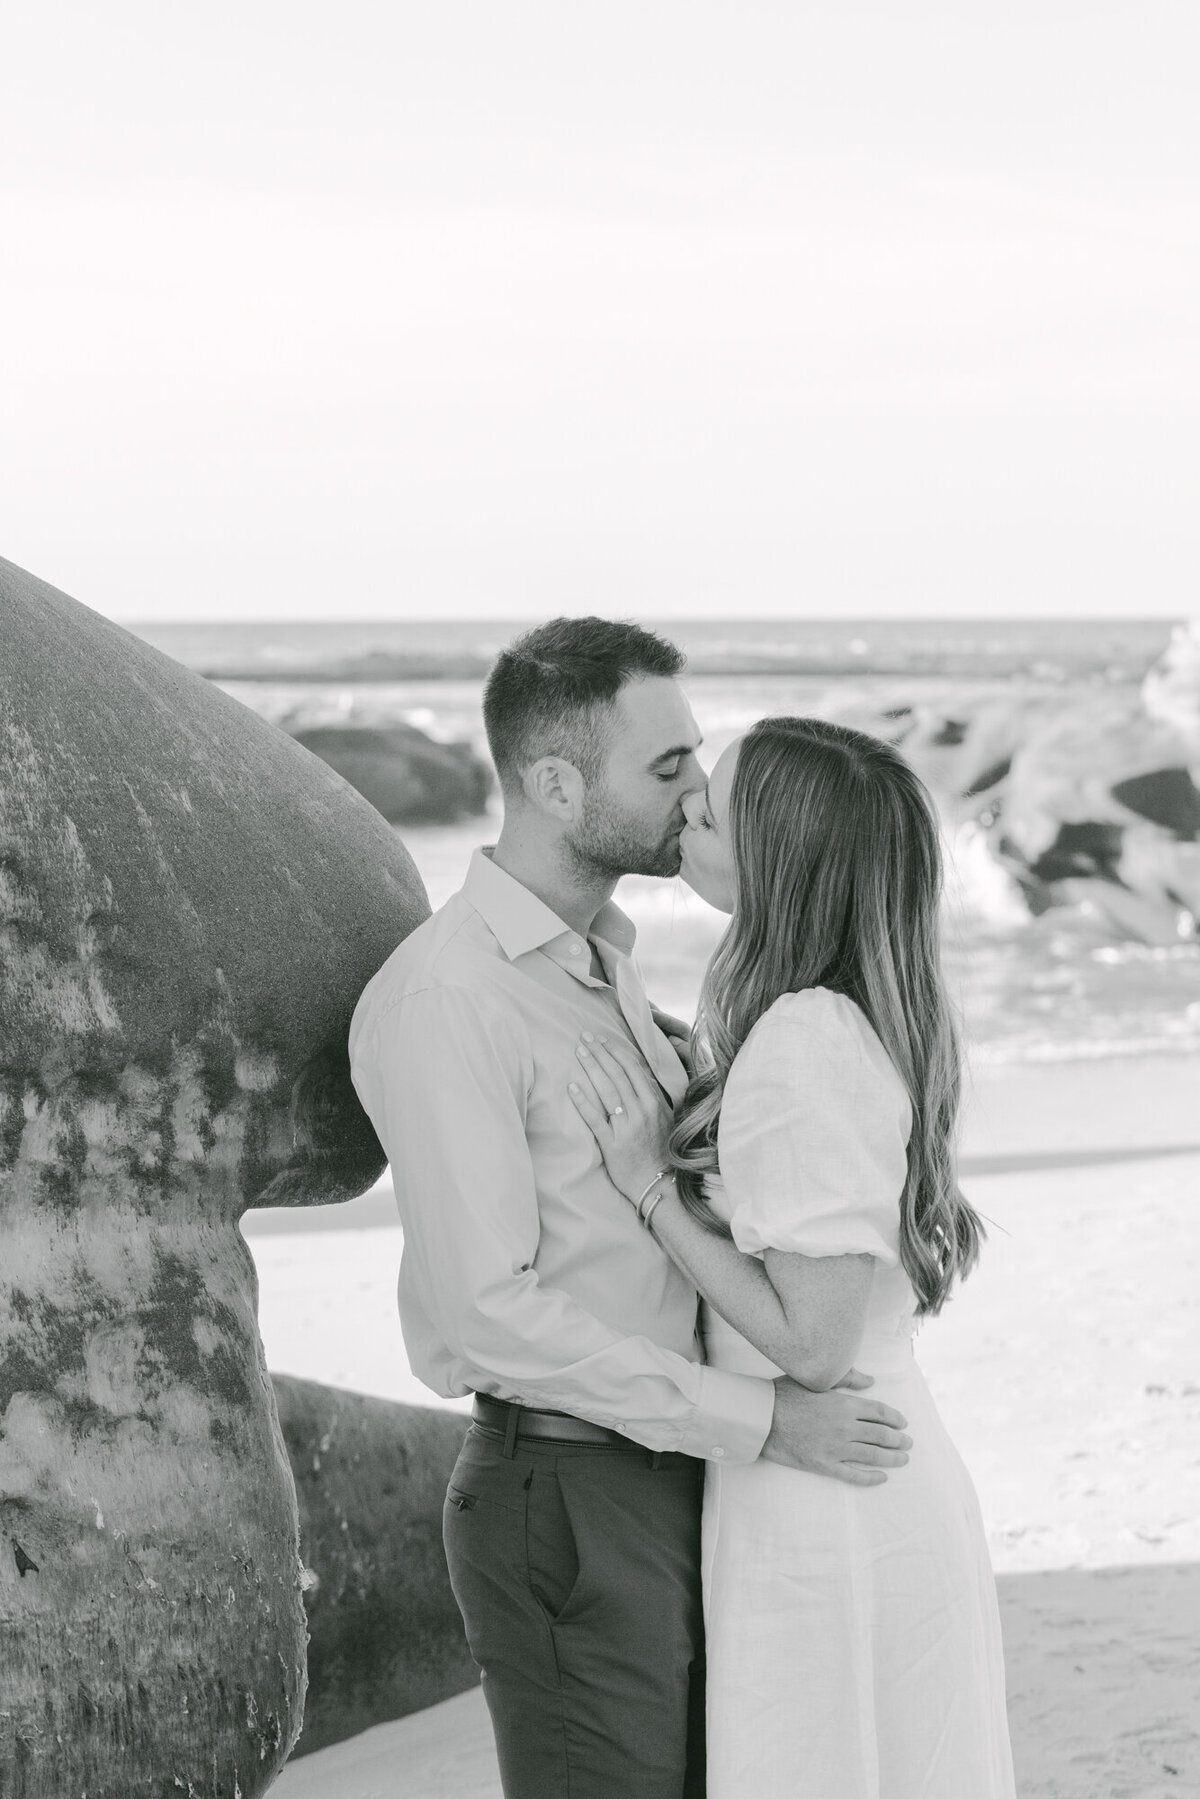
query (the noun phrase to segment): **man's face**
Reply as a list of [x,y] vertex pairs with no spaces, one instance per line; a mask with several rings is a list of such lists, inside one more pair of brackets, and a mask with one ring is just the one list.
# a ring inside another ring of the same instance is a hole
[[606,727],[606,760],[600,778],[585,791],[583,815],[566,840],[576,859],[590,870],[614,877],[629,873],[665,877],[678,873],[680,865],[679,835],[686,823],[682,802],[687,795],[704,789],[705,777],[694,754],[702,739],[685,697],[674,678],[646,677],[627,682],[616,699],[613,718]]

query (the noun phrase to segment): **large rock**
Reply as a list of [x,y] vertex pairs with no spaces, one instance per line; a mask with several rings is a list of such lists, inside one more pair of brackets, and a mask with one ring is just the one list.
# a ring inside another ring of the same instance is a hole
[[1197,702],[1200,634],[1179,631],[1160,667],[1149,674],[1141,692],[1098,687],[1051,695],[1031,690],[968,692],[935,701],[896,699],[882,706],[854,697],[837,706],[837,718],[893,742],[927,783],[959,845],[982,842],[993,865],[1005,872],[1033,915],[1058,907],[1084,908],[1112,935],[1165,946],[1195,935],[1200,927],[1200,792],[1193,777],[1200,752],[1200,713]]
[[295,1753],[301,1755],[426,1706],[473,1685],[478,1679],[450,1587],[442,1545],[441,1522],[445,1488],[466,1431],[466,1421],[455,1413],[401,1405],[288,1377],[274,1376],[282,1432],[296,1484],[310,1636],[304,1728]]
[[295,731],[296,740],[332,767],[392,823],[449,823],[484,813],[492,782],[490,771],[467,743],[437,743],[414,726],[395,722],[386,726],[320,726]]
[[348,1199],[372,1183],[384,1158],[349,1084],[344,1042],[362,984],[429,908],[408,853],[384,820],[325,765],[212,686],[15,566],[0,561],[0,1793],[11,1799],[256,1798],[287,1755],[300,1725],[306,1668],[296,1501],[257,1330],[255,1269],[236,1224],[246,1207]]
[[1057,905],[1086,905],[1114,935],[1166,946],[1195,934],[1200,916],[1200,797],[1187,762],[1188,746],[1173,725],[1148,714],[1136,699],[1105,694],[1065,707],[1057,718],[1044,721],[1014,757],[1002,803],[989,827],[989,841],[996,857],[1013,870],[1035,912]]

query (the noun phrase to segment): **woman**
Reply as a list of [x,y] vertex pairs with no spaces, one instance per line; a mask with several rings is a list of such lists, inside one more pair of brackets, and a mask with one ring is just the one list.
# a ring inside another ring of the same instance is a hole
[[873,1395],[901,1409],[914,1443],[907,1465],[883,1475],[864,1468],[859,1487],[764,1461],[731,1469],[709,1464],[704,1511],[704,1582],[708,1641],[709,1799],[1013,1799],[996,1597],[975,1493],[912,1357],[912,1335],[919,1317],[936,1313],[977,1257],[982,1227],[955,1183],[953,1137],[959,1090],[959,1054],[938,963],[939,845],[933,809],[916,775],[887,744],[818,719],[768,718],[722,754],[705,793],[689,800],[681,873],[699,895],[733,917],[707,971],[694,1038],[697,1070],[674,1124],[647,1068],[622,1037],[582,1045],[574,1101],[596,1137],[613,1181],[700,1291],[709,1363],[827,1390],[855,1366],[874,1377]]

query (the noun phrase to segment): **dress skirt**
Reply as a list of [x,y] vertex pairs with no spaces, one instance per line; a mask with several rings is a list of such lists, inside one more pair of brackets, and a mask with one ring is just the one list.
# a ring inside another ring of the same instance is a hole
[[970,1477],[945,1430],[910,1348],[892,1343],[886,1355],[865,1350],[859,1362],[876,1376],[871,1395],[902,1410],[914,1444],[907,1467],[891,1470],[886,1484],[864,1489],[764,1461],[729,1469],[708,1464],[703,1524],[703,1562],[708,1654],[708,1799],[1014,1799],[1013,1774],[1006,1722],[1003,1656],[995,1589],[980,1512]]

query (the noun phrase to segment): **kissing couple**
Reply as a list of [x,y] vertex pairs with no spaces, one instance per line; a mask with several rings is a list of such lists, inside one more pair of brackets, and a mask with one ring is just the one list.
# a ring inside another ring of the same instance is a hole
[[[928,793],[898,753],[875,738],[809,717],[766,717],[722,753],[706,782],[676,647],[633,623],[558,619],[528,632],[500,655],[484,689],[484,720],[505,803],[498,843],[474,855],[463,888],[398,947],[361,996],[350,1031],[352,1078],[390,1159],[405,1237],[398,1298],[411,1367],[439,1395],[474,1396],[473,1421],[449,1485],[444,1516],[449,1573],[492,1719],[505,1799],[881,1799],[1013,1799],[996,1595],[975,1493],[913,1358],[912,1333],[974,1265],[983,1231],[954,1176],[960,1056],[939,964],[940,839]],[[610,897],[624,874],[682,878],[730,922],[707,968],[694,1031],[653,1010],[633,958],[634,928]]]

